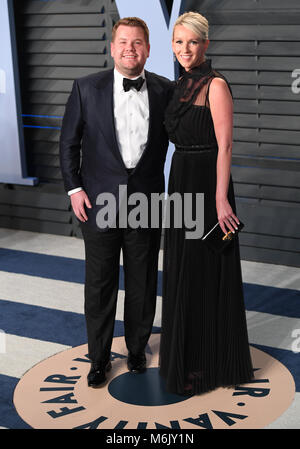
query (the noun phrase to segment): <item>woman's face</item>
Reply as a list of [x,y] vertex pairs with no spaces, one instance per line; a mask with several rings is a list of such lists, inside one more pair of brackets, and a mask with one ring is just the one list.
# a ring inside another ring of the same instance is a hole
[[172,45],[173,51],[178,61],[184,68],[187,71],[201,64],[205,59],[205,53],[209,43],[209,40],[204,41],[196,34],[191,30],[182,25],[177,25],[174,30]]

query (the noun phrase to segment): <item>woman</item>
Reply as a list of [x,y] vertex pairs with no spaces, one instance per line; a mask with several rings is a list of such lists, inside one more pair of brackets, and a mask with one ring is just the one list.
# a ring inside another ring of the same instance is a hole
[[[254,378],[249,348],[245,314],[238,239],[234,239],[223,253],[217,254],[207,247],[203,240],[185,239],[185,230],[172,227],[166,229],[164,255],[162,326],[160,353],[160,373],[166,381],[167,391],[180,394],[200,394],[222,386],[227,387],[249,382]],[[177,83],[174,95],[166,112],[166,126],[170,139],[175,145],[169,180],[169,196],[174,192],[204,193],[204,233],[208,232],[218,221],[223,232],[235,231],[239,222],[236,211],[232,180],[230,172],[232,144],[233,111],[231,89],[224,77],[211,68],[211,61],[205,59],[205,52],[208,46],[208,21],[198,13],[188,12],[179,17],[174,26],[172,46],[175,56],[185,71]]]

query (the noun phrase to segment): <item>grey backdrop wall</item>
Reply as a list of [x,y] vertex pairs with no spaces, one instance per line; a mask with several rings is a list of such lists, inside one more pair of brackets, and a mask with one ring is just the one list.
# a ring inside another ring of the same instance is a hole
[[71,211],[69,199],[63,190],[61,173],[59,165],[58,146],[61,124],[66,102],[74,79],[113,66],[109,51],[109,43],[113,23],[119,18],[114,2],[110,0],[53,0],[49,1],[33,0],[14,0],[15,9],[21,84],[23,116],[28,169],[29,175],[39,177],[40,184],[32,189],[14,185],[0,184],[0,226],[10,228],[66,235],[80,235],[77,222]]
[[[238,215],[247,225],[240,238],[242,259],[300,266],[300,232],[299,228],[300,178],[299,174],[300,110],[298,82],[300,65],[299,50],[300,1],[293,0],[186,0],[186,10],[196,10],[204,14],[210,22],[210,44],[207,56],[212,59],[214,67],[224,74],[232,86],[235,101],[233,163],[232,172],[237,200]],[[29,175],[39,177],[40,184],[34,187],[0,184],[0,226],[4,227],[67,235],[80,235],[77,223],[70,209],[69,199],[63,191],[58,154],[58,142],[64,107],[74,79],[113,66],[109,51],[109,42],[113,23],[119,18],[114,0],[53,0],[49,1],[31,0],[17,1],[15,2],[19,53],[23,116],[25,136]]]
[[189,9],[197,10],[207,17],[211,25],[211,43],[208,54],[212,59],[215,67],[221,71],[231,83],[235,101],[233,163],[232,172],[237,198],[238,213],[247,225],[246,232],[241,234],[240,240],[242,257],[249,260],[258,260],[300,266],[300,212],[299,208],[300,196],[300,101],[300,95],[295,88],[293,75],[300,66],[299,26],[300,22],[300,2],[296,0],[209,0],[187,1]]

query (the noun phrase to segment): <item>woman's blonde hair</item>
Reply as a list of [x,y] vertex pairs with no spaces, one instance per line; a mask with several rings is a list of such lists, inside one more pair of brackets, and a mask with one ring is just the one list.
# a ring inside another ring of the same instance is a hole
[[178,25],[182,25],[189,29],[199,36],[201,39],[206,40],[208,39],[209,28],[209,24],[206,18],[199,13],[190,11],[185,13],[178,17],[178,18],[175,23],[173,30],[173,37],[174,35],[174,31],[176,26]]

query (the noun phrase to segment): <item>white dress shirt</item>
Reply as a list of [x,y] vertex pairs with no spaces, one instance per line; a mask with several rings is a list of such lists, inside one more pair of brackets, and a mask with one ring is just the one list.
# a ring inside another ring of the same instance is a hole
[[[148,137],[149,123],[149,103],[147,86],[145,80],[140,91],[132,88],[127,92],[124,91],[123,84],[123,80],[124,76],[114,69],[114,85],[113,89],[114,111],[116,137],[120,152],[126,168],[131,169],[136,166],[145,149]],[[68,196],[83,189],[79,187],[68,192]],[[144,70],[140,75],[132,79],[136,79],[141,76],[145,79]]]

